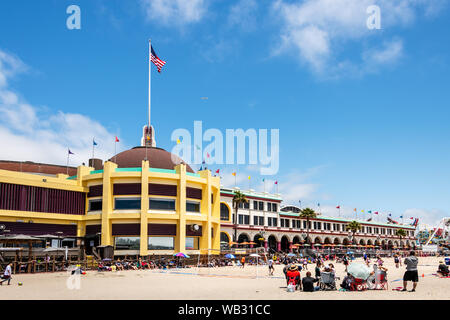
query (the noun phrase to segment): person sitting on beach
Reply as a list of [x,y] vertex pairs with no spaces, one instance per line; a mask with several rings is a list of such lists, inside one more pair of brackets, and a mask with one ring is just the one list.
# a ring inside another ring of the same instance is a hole
[[449,275],[449,269],[447,265],[445,265],[443,261],[439,261],[439,265],[438,267],[437,274],[443,277],[448,277]]
[[350,290],[350,288],[354,278],[348,272],[347,274],[344,278],[341,284],[340,283],[341,288],[345,289],[346,290]]
[[287,279],[287,283],[288,285],[290,284],[294,285],[296,291],[297,290],[301,289],[301,281],[300,283],[301,276],[297,266],[295,264],[291,264],[287,271],[286,275]]
[[319,260],[316,262],[315,273],[315,278],[318,279],[320,278],[321,271],[320,268],[321,264]]
[[311,272],[308,271],[306,274],[306,278],[305,276],[302,280],[303,291],[306,292],[313,292],[318,290],[319,288],[314,286],[314,283],[319,281],[311,276]]
[[117,269],[117,270],[121,271],[125,269],[124,268],[122,264],[120,259],[118,259],[115,263],[115,265]]

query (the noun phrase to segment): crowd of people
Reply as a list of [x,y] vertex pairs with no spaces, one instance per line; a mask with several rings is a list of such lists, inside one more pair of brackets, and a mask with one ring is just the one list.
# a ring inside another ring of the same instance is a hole
[[[281,260],[284,265],[283,271],[286,281],[288,291],[292,291],[299,290],[309,292],[313,292],[322,289],[327,289],[327,286],[320,286],[321,281],[323,282],[321,275],[325,273],[327,279],[340,280],[336,275],[334,264],[326,260],[333,260],[337,263],[343,263],[345,267],[345,275],[340,284],[340,290],[346,291],[387,288],[387,275],[388,269],[383,266],[384,260],[379,256],[375,256],[373,261],[365,252],[362,257],[367,267],[372,264],[373,271],[364,279],[360,279],[348,272],[348,267],[353,259],[351,256],[345,255],[339,259],[336,257],[323,257],[319,255],[317,258],[293,258],[282,257]],[[419,281],[418,264],[419,260],[415,251],[410,251],[408,256],[404,257],[398,253],[393,256],[396,268],[402,267],[402,262],[406,269],[403,278],[403,286],[399,291],[407,291],[408,282],[412,282],[412,289],[408,292],[415,292]],[[437,275],[441,277],[449,277],[449,267],[444,261],[440,261],[438,266]],[[268,264],[269,268],[269,275],[273,275],[273,257],[271,257]],[[307,268],[308,263],[314,263],[314,278],[311,273]],[[306,271],[305,277],[301,278],[301,271]],[[330,288],[337,289],[333,284]],[[304,265],[304,261],[308,262]]]

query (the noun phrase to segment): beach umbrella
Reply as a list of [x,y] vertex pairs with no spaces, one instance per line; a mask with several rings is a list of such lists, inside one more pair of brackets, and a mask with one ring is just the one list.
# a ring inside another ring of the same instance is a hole
[[185,254],[181,252],[179,253],[174,254],[174,256],[178,257],[189,258],[190,258],[190,256]]
[[370,275],[371,271],[372,270],[365,265],[360,263],[353,263],[348,266],[347,271],[350,274],[354,277],[358,279],[367,280],[367,279]]
[[236,257],[232,254],[227,254],[226,253],[225,258],[231,259],[235,259]]

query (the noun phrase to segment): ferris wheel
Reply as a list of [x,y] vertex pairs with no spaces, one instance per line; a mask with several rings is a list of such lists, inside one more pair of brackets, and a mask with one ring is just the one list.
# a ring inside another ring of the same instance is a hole
[[428,239],[425,244],[425,246],[429,245],[435,236],[439,236],[441,237],[441,241],[446,242],[450,242],[450,218],[445,216],[433,230],[430,237]]

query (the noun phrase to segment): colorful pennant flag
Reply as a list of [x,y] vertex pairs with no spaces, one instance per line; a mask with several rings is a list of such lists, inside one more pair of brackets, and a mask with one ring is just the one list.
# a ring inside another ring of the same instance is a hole
[[117,136],[115,138],[115,142],[119,142],[119,140]]
[[232,175],[236,177],[236,172],[233,172]]

